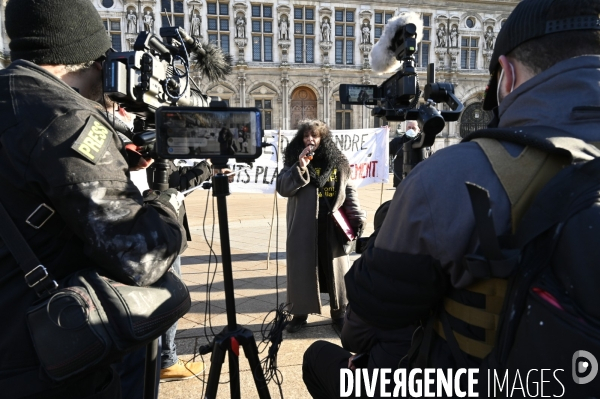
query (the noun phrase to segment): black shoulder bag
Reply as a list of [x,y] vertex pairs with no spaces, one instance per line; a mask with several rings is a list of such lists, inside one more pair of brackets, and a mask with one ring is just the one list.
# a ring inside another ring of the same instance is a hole
[[70,275],[58,284],[37,258],[0,202],[0,220],[3,224],[0,236],[19,264],[25,275],[26,283],[40,296],[27,311],[27,323],[35,349],[44,370],[53,381],[60,381],[98,366],[116,362],[125,354],[148,344],[160,336],[190,309],[191,301],[187,287],[174,273],[166,272],[154,285],[143,287],[125,285],[100,275],[95,269],[87,268]]

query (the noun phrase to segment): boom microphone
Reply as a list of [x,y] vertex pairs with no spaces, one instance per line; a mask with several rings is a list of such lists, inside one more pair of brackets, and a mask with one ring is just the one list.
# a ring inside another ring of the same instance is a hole
[[423,29],[423,24],[418,14],[414,12],[410,12],[391,18],[385,26],[384,30],[380,39],[374,46],[369,56],[370,61],[373,71],[379,74],[393,72],[401,66],[401,62],[396,57],[396,44],[397,34],[408,24],[415,24],[418,38]]

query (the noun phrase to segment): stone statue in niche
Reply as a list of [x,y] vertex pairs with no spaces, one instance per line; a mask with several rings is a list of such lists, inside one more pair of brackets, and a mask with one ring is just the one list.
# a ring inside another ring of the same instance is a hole
[[149,10],[146,10],[144,15],[143,17],[144,29],[145,31],[150,33],[154,33],[154,18],[152,14]]
[[193,37],[200,37],[201,35],[201,20],[200,16],[198,12],[192,12],[192,14],[190,22],[190,32]]
[[484,36],[485,42],[486,50],[493,50],[494,48],[494,42],[495,36],[493,32],[493,29],[490,25],[490,27],[488,27]]
[[447,47],[447,40],[446,35],[447,37],[446,29],[444,24],[440,24],[438,27],[437,32],[438,43],[438,47]]
[[362,43],[371,43],[370,35],[370,31],[371,29],[369,24],[365,21],[361,27]]
[[321,26],[322,40],[324,42],[330,42],[331,40],[330,36],[331,32],[331,26],[328,19],[324,18]]
[[459,34],[458,33],[458,29],[457,25],[453,25],[451,30],[450,33],[450,47],[456,48],[457,46],[458,48],[458,38]]
[[128,13],[126,19],[127,17],[127,33],[138,33],[137,24],[137,16],[133,10],[129,8]]
[[284,40],[289,40],[288,30],[289,26],[289,22],[288,21],[287,16],[284,15],[280,20],[279,25],[279,39]]
[[245,38],[246,34],[246,30],[245,29],[246,25],[246,21],[244,17],[241,14],[236,17],[235,25],[236,23],[236,37],[239,38]]

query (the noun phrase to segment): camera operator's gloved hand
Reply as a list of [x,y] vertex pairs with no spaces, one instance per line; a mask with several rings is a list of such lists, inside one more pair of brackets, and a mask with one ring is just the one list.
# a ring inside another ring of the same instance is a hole
[[212,174],[212,168],[210,164],[205,161],[203,161],[192,167],[179,167],[179,182],[178,186],[179,190],[184,191],[202,184],[205,181],[211,178]]
[[127,161],[130,171],[135,171],[145,169],[149,167],[154,161],[152,158],[146,157],[142,154],[143,148],[131,143],[125,145],[127,156]]
[[168,189],[163,191],[153,190],[146,190],[143,196],[145,202],[157,202],[174,212],[180,222],[183,222],[183,218],[185,214],[185,210],[182,206],[185,197],[182,193],[173,188]]

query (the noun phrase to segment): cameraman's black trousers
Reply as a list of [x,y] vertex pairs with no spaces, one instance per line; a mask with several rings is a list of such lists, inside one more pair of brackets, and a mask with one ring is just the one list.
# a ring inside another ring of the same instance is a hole
[[311,396],[316,399],[331,399],[340,397],[340,369],[348,369],[348,359],[352,354],[341,347],[326,341],[316,341],[306,351],[303,358],[303,380]]

